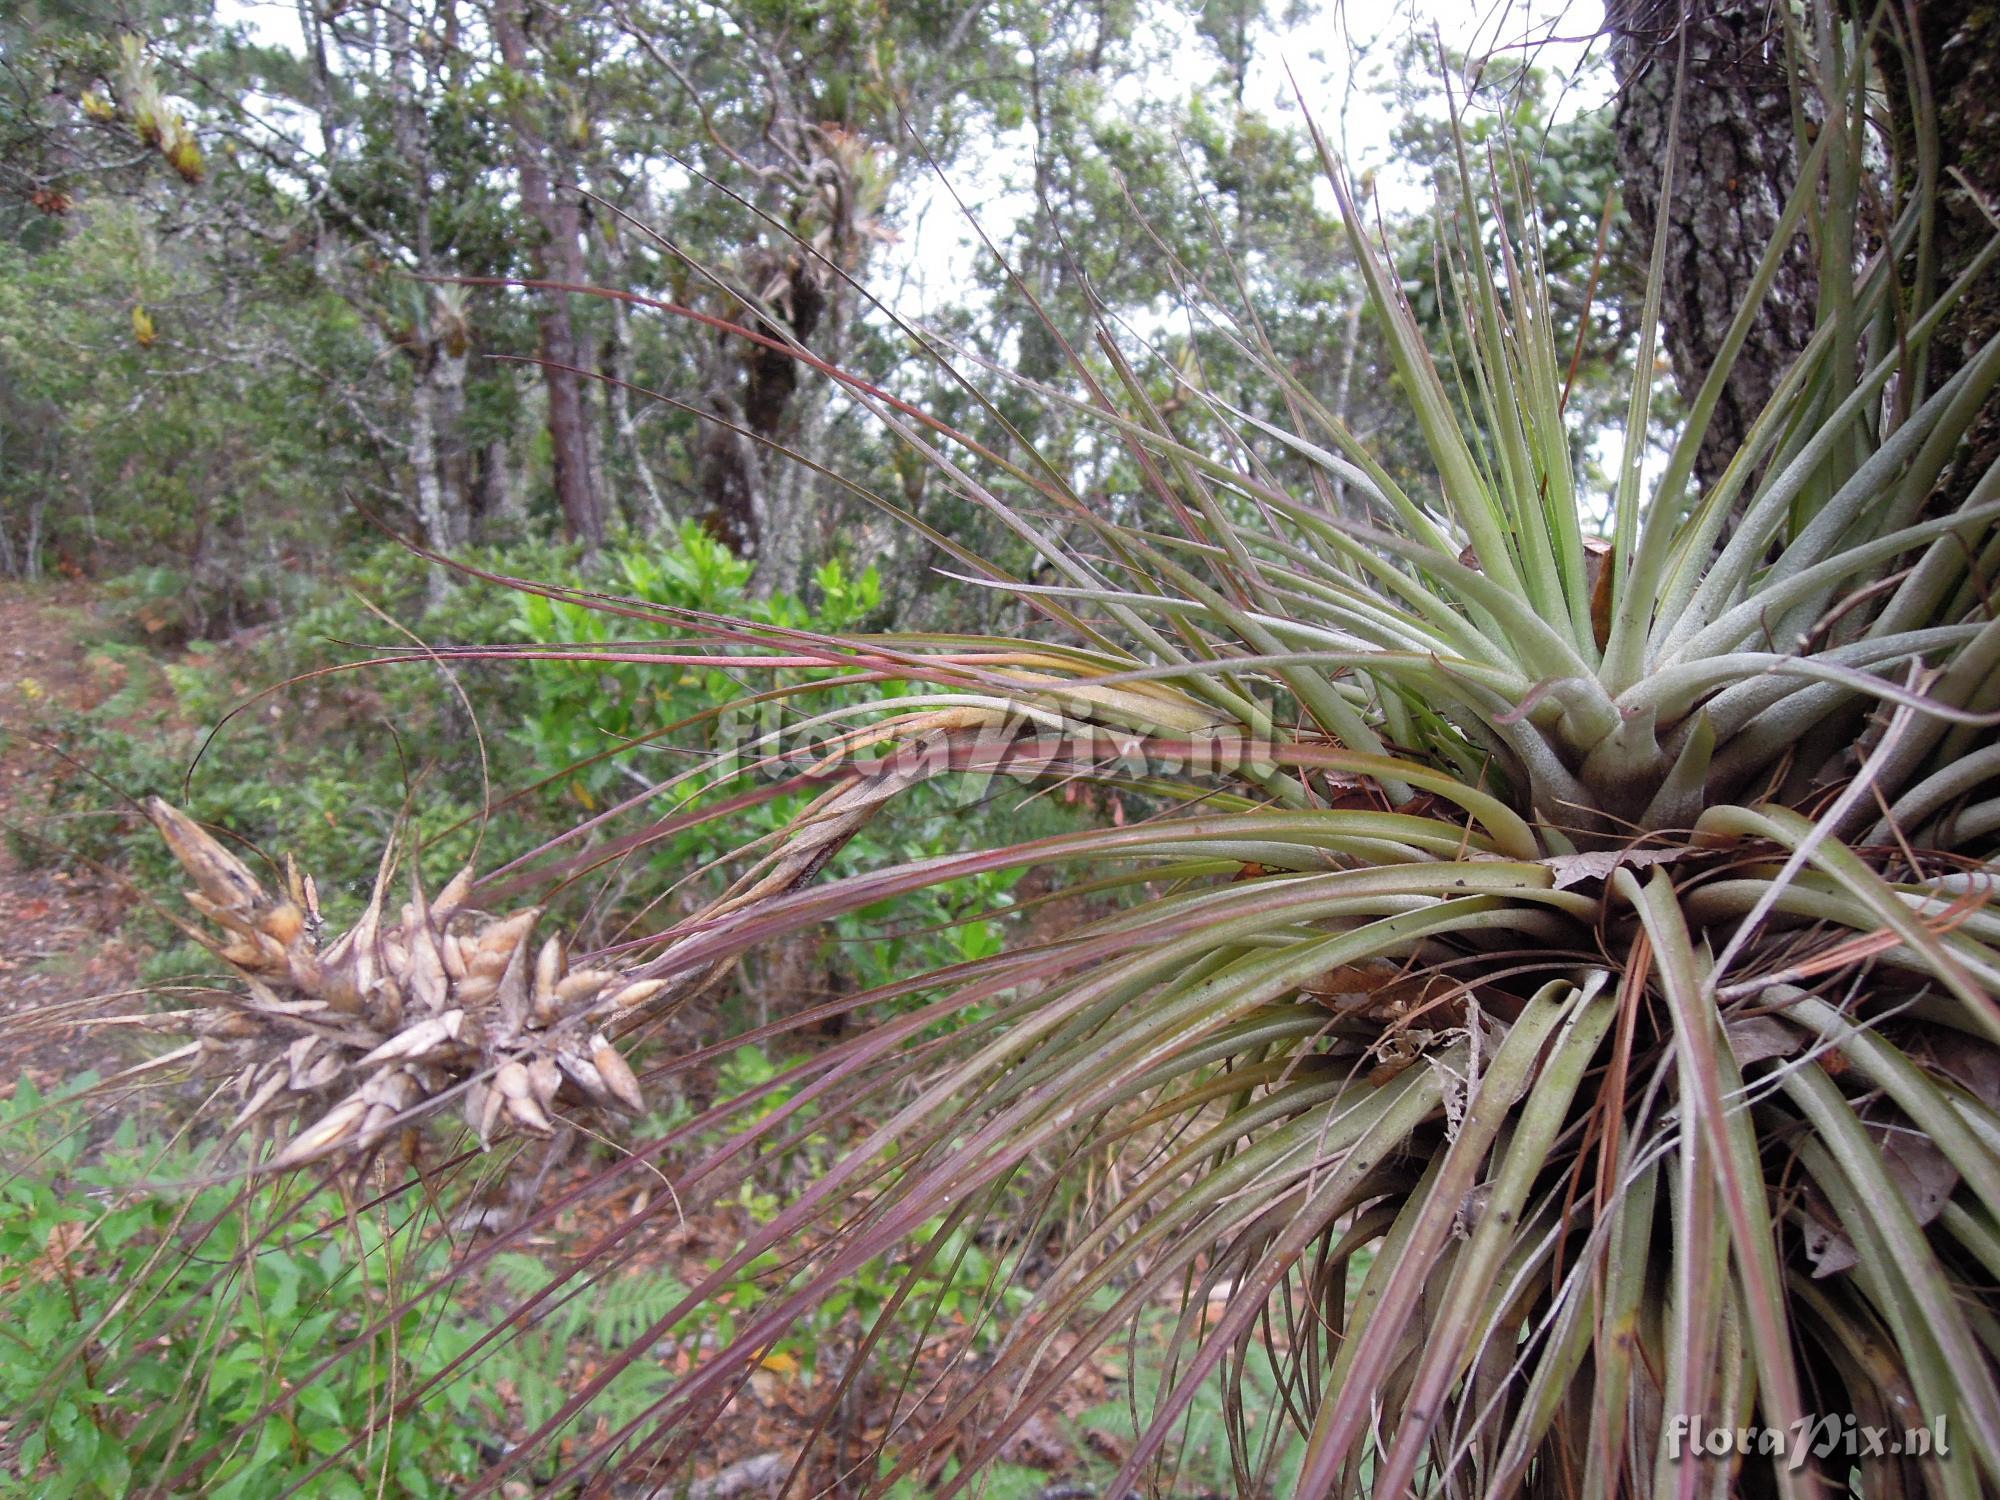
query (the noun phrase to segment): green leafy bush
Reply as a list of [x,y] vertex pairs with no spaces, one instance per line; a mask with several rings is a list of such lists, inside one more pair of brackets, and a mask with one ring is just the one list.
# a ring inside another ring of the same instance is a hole
[[[829,671],[801,669],[754,681],[725,661],[660,670],[643,662],[505,659],[507,649],[606,653],[617,643],[652,652],[688,644],[689,630],[668,618],[635,619],[471,579],[426,615],[422,559],[385,545],[358,562],[346,583],[240,651],[192,641],[184,658],[160,670],[146,653],[115,641],[102,648],[126,670],[125,687],[94,711],[54,718],[41,728],[67,755],[46,815],[13,834],[27,859],[80,857],[124,868],[139,890],[172,890],[178,878],[166,851],[136,833],[138,797],[163,794],[270,857],[309,850],[330,921],[348,920],[366,897],[384,841],[407,818],[428,881],[439,885],[477,848],[488,869],[530,851],[590,813],[645,792],[640,807],[657,818],[791,774],[810,757],[784,731],[800,714],[781,699],[746,705],[748,697],[823,683]],[[467,555],[473,567],[543,579],[551,588],[596,590],[679,614],[742,615],[772,629],[851,629],[879,606],[879,580],[829,562],[816,573],[817,612],[790,596],[750,597],[748,565],[692,526],[670,546],[628,541],[584,565],[573,548],[542,544]],[[821,947],[829,987],[881,985],[909,969],[992,951],[1016,871],[976,876],[905,903],[845,915]],[[986,813],[931,790],[908,799],[836,858],[845,871],[955,848]],[[725,860],[753,830],[775,836],[810,797],[803,791],[767,799],[726,832],[697,824],[647,850],[639,883],[655,889]],[[205,966],[155,912],[138,910],[134,930],[165,951],[147,970],[155,979]],[[887,682],[817,690],[814,712],[864,705],[898,689]],[[442,650],[496,645],[503,659],[438,663],[411,648],[412,638]],[[1038,802],[1025,816],[1050,830],[1077,823],[1063,807]],[[383,614],[413,619],[409,634],[385,625]],[[706,767],[694,782],[671,784],[689,764]],[[379,654],[415,655],[348,671]],[[482,777],[480,729],[494,782]],[[733,765],[717,753],[746,746]],[[758,764],[782,748],[783,765]]]
[[484,1373],[445,1384],[436,1399],[395,1420],[387,1412],[402,1391],[437,1374],[469,1347],[479,1330],[445,1288],[423,1290],[448,1265],[448,1244],[406,1210],[353,1213],[333,1192],[302,1193],[294,1181],[183,1190],[176,1184],[208,1175],[216,1163],[177,1143],[146,1139],[128,1113],[101,1142],[89,1137],[105,1124],[72,1099],[47,1099],[25,1078],[0,1110],[0,1281],[10,1314],[0,1327],[0,1402],[13,1417],[7,1466],[24,1494],[117,1497],[166,1479],[196,1456],[208,1457],[201,1493],[236,1500],[289,1490],[316,1497],[447,1496],[483,1462],[474,1439],[499,1416]]

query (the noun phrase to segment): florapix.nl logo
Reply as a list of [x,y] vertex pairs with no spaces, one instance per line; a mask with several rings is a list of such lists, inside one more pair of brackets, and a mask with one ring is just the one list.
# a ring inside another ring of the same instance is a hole
[[1941,1413],[1930,1424],[1904,1428],[1864,1424],[1854,1415],[1827,1414],[1800,1418],[1786,1427],[1714,1425],[1700,1416],[1676,1415],[1669,1424],[1667,1437],[1672,1458],[1723,1458],[1756,1455],[1781,1457],[1789,1470],[1800,1470],[1808,1459],[1949,1456],[1947,1420]]

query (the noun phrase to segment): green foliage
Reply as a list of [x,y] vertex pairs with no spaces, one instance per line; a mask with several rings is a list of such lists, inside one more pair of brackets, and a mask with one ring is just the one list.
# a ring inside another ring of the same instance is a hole
[[[1237,1387],[1226,1390],[1220,1382],[1203,1386],[1185,1406],[1171,1454],[1161,1459],[1161,1488],[1173,1492],[1293,1495],[1304,1454],[1304,1442],[1278,1418],[1284,1397],[1285,1369],[1269,1349],[1254,1344],[1244,1352],[1243,1366],[1233,1374]],[[1169,1345],[1171,1328],[1137,1330],[1141,1341],[1125,1360],[1131,1379],[1126,1395],[1079,1414],[1078,1424],[1115,1435],[1122,1445],[1139,1440],[1163,1398],[1172,1405],[1171,1348],[1148,1348],[1152,1336]],[[1251,1483],[1237,1463],[1247,1448],[1254,1457]]]
[[[457,1493],[509,1432],[541,1429],[603,1363],[666,1320],[687,1289],[659,1265],[643,1262],[544,1298],[552,1268],[521,1250],[498,1253],[470,1281],[454,1277],[452,1241],[399,1194],[366,1209],[291,1177],[182,1189],[218,1166],[179,1136],[165,1140],[92,1108],[94,1078],[86,1074],[52,1097],[24,1077],[0,1107],[0,1277],[9,1301],[0,1395],[14,1414],[4,1489],[39,1496],[122,1496],[198,1463],[203,1495],[397,1496],[412,1500]],[[871,1260],[847,1297],[765,1352],[764,1366],[812,1382],[823,1354],[879,1318],[899,1288],[909,1299],[886,1320],[886,1346],[908,1359],[941,1329],[974,1325],[982,1345],[996,1337],[992,1258],[961,1228],[947,1237],[945,1267],[904,1287],[892,1258]],[[623,1363],[585,1412],[550,1430],[556,1436],[639,1418],[667,1393],[672,1378],[659,1360]],[[665,1335],[691,1351],[733,1338],[742,1309],[756,1306],[773,1259],[746,1266],[734,1291],[674,1322]],[[771,1081],[779,1067],[756,1048],[740,1049],[717,1073],[724,1098]],[[494,1309],[540,1299],[506,1336],[474,1349]],[[743,1204],[761,1222],[774,1213],[776,1199],[746,1192]],[[392,1416],[389,1407],[422,1385],[425,1398]],[[1009,1286],[999,1309],[1018,1308],[1028,1293]]]
[[812,1327],[832,1331],[851,1312],[861,1327],[872,1329],[880,1322],[887,1328],[888,1368],[915,1365],[919,1343],[940,1333],[965,1340],[973,1351],[987,1351],[1010,1328],[1012,1317],[1031,1302],[1031,1290],[1018,1281],[1018,1254],[995,1257],[980,1245],[978,1230],[967,1225],[949,1229],[941,1220],[930,1220],[913,1232],[908,1249],[921,1254],[894,1259],[883,1257],[862,1264],[844,1286],[813,1311]]
[[214,1162],[176,1143],[147,1139],[128,1114],[109,1135],[74,1095],[46,1098],[24,1077],[0,1111],[0,1282],[9,1288],[0,1396],[13,1416],[11,1474],[20,1494],[117,1497],[165,1479],[197,1454],[210,1458],[201,1493],[235,1500],[298,1489],[311,1497],[446,1496],[482,1462],[473,1439],[492,1412],[480,1382],[460,1378],[410,1414],[391,1420],[386,1408],[414,1383],[433,1377],[467,1349],[478,1331],[446,1287],[417,1295],[447,1264],[448,1246],[424,1225],[380,1212],[350,1214],[333,1193],[302,1194],[292,1181],[183,1190],[173,1184],[209,1172]]
[[[583,1352],[623,1349],[664,1320],[686,1291],[669,1273],[647,1265],[555,1298],[527,1327],[509,1339],[492,1361],[478,1370],[480,1384],[507,1379],[521,1425],[532,1430],[551,1420],[573,1393],[573,1376]],[[583,1420],[593,1424],[601,1418],[621,1426],[651,1407],[671,1378],[656,1364],[630,1364],[616,1375]],[[509,1251],[493,1258],[488,1279],[503,1296],[524,1302],[542,1292],[550,1283],[549,1267],[533,1256]],[[703,1329],[699,1318],[687,1318],[674,1333],[696,1339]]]
[[[192,257],[134,206],[105,203],[67,234],[59,250],[35,252],[0,238],[0,545],[0,571],[34,577],[41,571],[106,574],[143,564],[154,571],[153,599],[169,606],[181,635],[207,635],[242,627],[295,600],[354,530],[355,522],[295,504],[299,492],[336,493],[359,479],[356,434],[325,402],[326,383],[350,380],[369,359],[363,331],[339,303],[312,293],[277,296],[264,267],[242,303],[220,316],[209,301],[217,264]],[[311,355],[307,366],[260,367],[260,352],[285,346]]]
[[[644,811],[662,819],[813,765],[842,725],[795,734],[802,713],[787,697],[810,690],[811,714],[844,714],[911,689],[896,681],[815,689],[836,674],[828,668],[744,669],[705,649],[712,663],[529,661],[515,740],[527,765],[578,768],[552,780],[544,795],[550,827],[646,792]],[[879,576],[871,566],[854,577],[835,559],[815,570],[816,611],[783,593],[760,597],[749,593],[751,568],[698,528],[687,527],[673,550],[623,548],[606,556],[604,582],[625,602],[672,611],[671,619],[638,619],[536,594],[519,596],[508,636],[522,642],[600,652],[695,646],[683,612],[734,616],[774,630],[841,631],[873,616],[881,602]],[[841,916],[828,955],[836,988],[871,988],[936,963],[991,954],[1017,872],[990,872],[933,888],[913,900],[878,904]],[[960,846],[967,813],[942,790],[920,791],[834,857],[831,872],[845,874]],[[657,885],[721,860],[752,831],[774,836],[789,825],[814,794],[804,790],[768,800],[721,830],[702,823],[650,850],[647,864]],[[1041,808],[1033,815],[1049,827],[1066,826],[1061,814]],[[698,778],[682,779],[682,764],[701,767]]]
[[[597,763],[571,773],[551,789],[593,811],[647,783],[629,757],[606,760],[604,754],[750,695],[741,669],[731,670],[726,654],[712,667],[693,665],[664,670],[642,661],[592,663],[584,670],[575,659],[528,663],[526,715],[518,739],[529,764],[551,768]],[[848,629],[879,604],[879,578],[872,567],[851,583],[838,562],[822,564],[817,579],[822,602],[816,618],[787,594],[753,599],[748,590],[752,568],[699,528],[689,525],[672,548],[625,548],[607,557],[603,581],[623,599],[672,611],[735,615],[780,628]],[[532,593],[518,597],[510,635],[526,643],[591,650],[691,640],[676,618],[635,619]],[[779,703],[745,722],[742,716],[725,714],[693,747],[704,752],[726,747],[730,733],[744,740],[783,728],[787,714]],[[782,688],[830,676],[824,671],[779,674],[769,686]],[[685,756],[690,746],[682,735],[669,748]]]
[[[310,852],[330,921],[346,921],[366,897],[384,841],[401,818],[411,822],[427,879],[440,884],[478,847],[489,867],[533,849],[578,816],[656,786],[642,804],[659,817],[694,806],[702,797],[756,787],[815,758],[785,731],[799,713],[781,702],[739,707],[755,688],[726,662],[661,670],[643,663],[536,661],[453,667],[461,703],[435,663],[421,659],[315,676],[378,649],[407,652],[410,637],[386,628],[376,610],[409,609],[422,598],[422,573],[408,553],[388,546],[352,571],[346,593],[327,592],[245,652],[192,642],[185,660],[159,671],[146,653],[114,639],[99,654],[124,685],[92,712],[51,716],[38,729],[69,757],[44,815],[18,829],[14,842],[28,859],[86,859],[123,868],[141,890],[173,889],[172,859],[150,839],[134,838],[136,799],[152,793],[180,801],[187,786],[198,814],[271,857]],[[849,628],[879,607],[879,581],[871,569],[853,577],[835,561],[817,570],[817,613],[789,596],[748,597],[748,568],[698,529],[688,528],[672,550],[631,542],[583,566],[572,549],[519,547],[472,555],[474,563],[679,610],[744,614],[783,629]],[[834,982],[872,987],[919,966],[992,952],[1017,872],[992,872],[937,889],[918,902],[845,914],[823,949]],[[672,623],[626,619],[493,586],[466,584],[412,629],[435,648],[495,643],[577,650],[687,648],[688,632]],[[840,855],[840,870],[957,848],[969,813],[939,791],[912,799]],[[744,831],[695,825],[648,851],[646,867],[661,882],[724,860]],[[172,607],[175,574],[151,569],[132,576],[115,596],[122,636],[146,638],[156,610]],[[526,766],[549,785],[481,817],[488,800],[473,722],[479,724],[496,778]],[[785,767],[757,766],[769,751],[744,750],[737,768],[674,787],[682,768],[775,734]],[[203,965],[200,952],[174,943],[162,919],[138,912],[136,932],[171,950],[151,970],[157,978]],[[749,819],[768,833],[782,829],[811,795],[800,791],[766,802]],[[815,709],[867,704],[894,685],[855,685],[815,701]],[[1039,804],[1029,816],[1050,829],[1074,823],[1061,809]],[[777,685],[800,687],[828,678],[828,670],[780,673]],[[293,683],[267,699],[248,700],[248,684]],[[319,735],[309,725],[354,724],[356,732]],[[972,810],[972,823],[1002,813]]]
[[[1413,39],[1400,50],[1403,116],[1394,133],[1397,159],[1426,176],[1440,204],[1436,215],[1414,221],[1394,246],[1395,268],[1426,341],[1445,367],[1468,377],[1477,357],[1466,341],[1468,288],[1450,274],[1449,255],[1466,252],[1452,208],[1464,196],[1457,169],[1460,145],[1481,173],[1489,160],[1504,161],[1507,170],[1478,185],[1471,221],[1482,224],[1500,214],[1532,236],[1549,300],[1548,338],[1565,365],[1575,356],[1575,377],[1565,376],[1573,464],[1583,469],[1594,445],[1622,426],[1633,380],[1645,294],[1646,245],[1632,243],[1630,219],[1617,207],[1618,180],[1614,133],[1608,109],[1558,111],[1573,82],[1505,57],[1488,58],[1475,69],[1458,53],[1434,58],[1427,38]],[[1402,442],[1414,467],[1399,466],[1385,445],[1371,445],[1390,472],[1419,484],[1425,458],[1420,431],[1406,425]],[[1436,95],[1436,77],[1472,77],[1473,93],[1452,113]],[[1650,425],[1665,442],[1682,417],[1669,391],[1661,390]],[[1488,230],[1479,234],[1479,250],[1494,277],[1504,277],[1501,238]],[[1484,426],[1482,412],[1467,404],[1458,413],[1470,431]]]
[[[1035,1500],[1049,1488],[1048,1475],[1041,1470],[1018,1465],[996,1464],[982,1470],[979,1481],[979,1492],[984,1500]],[[925,1500],[928,1491],[914,1479],[906,1477],[895,1480],[884,1493],[886,1500]],[[962,1466],[955,1459],[943,1467],[940,1476],[945,1483],[960,1478]],[[892,1466],[885,1460],[882,1466],[885,1476]]]

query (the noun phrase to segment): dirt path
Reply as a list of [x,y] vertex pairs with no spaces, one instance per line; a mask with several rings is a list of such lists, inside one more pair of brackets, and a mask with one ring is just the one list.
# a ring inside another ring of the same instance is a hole
[[10,1093],[24,1072],[45,1088],[90,1067],[105,1072],[131,1058],[126,1048],[101,1030],[75,1025],[72,1016],[133,1007],[116,998],[134,987],[141,957],[118,938],[127,900],[117,888],[85,872],[66,871],[35,857],[25,840],[10,833],[48,834],[39,824],[61,763],[38,742],[47,723],[62,711],[93,708],[118,686],[121,670],[88,645],[99,632],[91,592],[76,584],[29,586],[0,582],[0,1094]]

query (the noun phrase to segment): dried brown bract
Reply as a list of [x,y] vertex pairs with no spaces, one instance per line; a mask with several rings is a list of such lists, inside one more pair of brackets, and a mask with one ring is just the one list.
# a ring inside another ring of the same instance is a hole
[[638,987],[617,970],[571,969],[560,937],[533,944],[539,908],[492,916],[467,907],[473,874],[468,867],[428,900],[413,869],[407,899],[392,919],[385,910],[396,862],[393,846],[385,853],[370,904],[353,928],[324,944],[316,888],[288,859],[282,894],[269,893],[245,864],[185,814],[155,797],[147,812],[195,885],[188,902],[221,931],[194,934],[243,980],[243,993],[198,1014],[202,1053],[238,1078],[238,1130],[260,1122],[298,1126],[269,1164],[283,1169],[338,1155],[366,1156],[394,1132],[455,1102],[484,1145],[506,1128],[545,1136],[562,1114],[577,1107],[633,1114],[645,1107],[637,1077],[599,1028],[633,1003],[624,997]]

